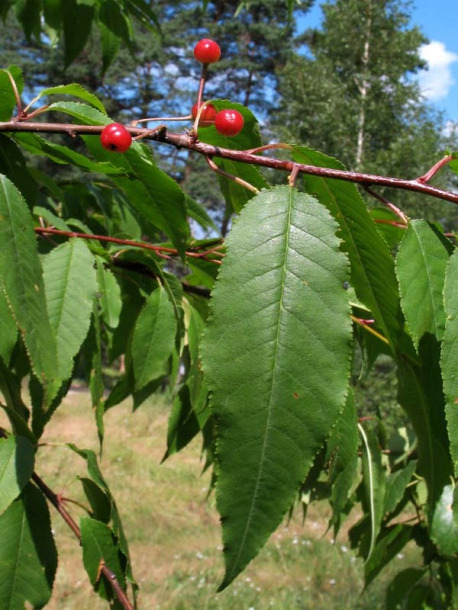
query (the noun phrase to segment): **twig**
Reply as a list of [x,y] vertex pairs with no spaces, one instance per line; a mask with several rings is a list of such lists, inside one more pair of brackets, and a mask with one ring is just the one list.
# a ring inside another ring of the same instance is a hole
[[[59,498],[44,482],[39,475],[34,472],[32,475],[32,479],[52,505],[53,505],[70,528],[81,544],[81,533],[78,526],[66,509],[63,503]],[[110,583],[118,599],[125,610],[135,610],[120,584],[114,572],[102,561],[100,571]]]
[[[178,251],[174,248],[163,246],[158,246],[144,242],[129,240],[102,235],[89,234],[78,232],[60,230],[48,227],[40,227],[33,228],[36,233],[45,235],[48,234],[60,235],[65,237],[104,241],[105,242],[114,243],[125,246],[130,246],[154,251],[157,255],[167,258],[170,258],[162,253],[167,253],[174,256],[178,256]],[[193,251],[185,251],[186,256],[193,258],[203,258],[218,265],[221,261],[206,257],[211,254],[217,254],[221,257],[221,253],[215,253],[216,248],[201,253]]]
[[439,161],[425,174],[417,179],[417,181],[424,184],[429,182],[439,170],[455,158],[451,155],[446,155]]

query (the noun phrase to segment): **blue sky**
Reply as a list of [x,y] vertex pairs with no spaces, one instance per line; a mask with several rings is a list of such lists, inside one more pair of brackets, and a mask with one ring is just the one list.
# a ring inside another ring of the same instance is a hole
[[[422,57],[428,62],[429,70],[425,71],[419,75],[419,80],[424,96],[439,109],[445,111],[445,120],[458,122],[458,0],[414,0],[413,4],[411,25],[418,25],[428,39],[430,43],[421,49]],[[316,0],[315,6],[305,19],[307,26],[318,25],[321,19],[320,0]]]

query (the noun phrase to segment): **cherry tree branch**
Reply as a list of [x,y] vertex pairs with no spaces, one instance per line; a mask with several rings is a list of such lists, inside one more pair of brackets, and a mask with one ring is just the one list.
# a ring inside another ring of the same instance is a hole
[[[425,184],[422,180],[408,180],[358,172],[319,167],[282,160],[270,157],[259,156],[249,151],[225,149],[197,141],[191,136],[187,134],[168,133],[166,126],[156,128],[153,133],[147,129],[130,126],[125,126],[133,137],[142,136],[146,139],[193,151],[210,158],[217,157],[244,163],[292,172],[319,176],[326,178],[352,182],[368,188],[375,185],[416,192],[443,200],[458,204],[458,194]],[[67,134],[74,137],[78,135],[99,135],[104,126],[100,125],[86,125],[30,122],[16,119],[8,122],[0,122],[0,132],[13,132],[56,133]]]

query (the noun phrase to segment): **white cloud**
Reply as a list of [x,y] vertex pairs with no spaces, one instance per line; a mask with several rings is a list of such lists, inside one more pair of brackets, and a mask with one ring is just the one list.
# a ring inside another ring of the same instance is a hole
[[442,42],[433,41],[420,47],[420,55],[422,59],[426,61],[428,65],[428,69],[423,71],[419,74],[419,81],[422,92],[425,97],[432,101],[437,101],[446,97],[455,81],[452,76],[451,65],[458,60],[458,55],[447,50],[445,46]]

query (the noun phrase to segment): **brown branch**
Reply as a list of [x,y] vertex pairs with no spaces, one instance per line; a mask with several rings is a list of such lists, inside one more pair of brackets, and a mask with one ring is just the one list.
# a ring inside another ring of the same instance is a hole
[[[103,235],[89,234],[78,232],[58,230],[53,228],[40,226],[33,229],[36,233],[45,235],[50,234],[59,235],[70,238],[77,238],[102,241],[119,244],[119,245],[136,247],[153,251],[160,256],[165,253],[178,257],[178,251],[174,248],[163,246],[158,246],[144,242],[137,241],[118,238]],[[220,265],[220,261],[207,257],[211,254],[216,254],[221,256],[221,253],[216,252],[216,247],[210,250],[202,252],[197,252],[190,250],[185,252],[186,256],[193,258],[202,258]]]
[[[191,150],[208,157],[218,157],[249,164],[277,169],[289,172],[295,167],[299,173],[319,176],[325,178],[347,181],[366,186],[376,185],[417,192],[443,200],[458,204],[458,194],[425,184],[417,180],[409,180],[350,171],[319,167],[271,158],[258,156],[248,151],[231,150],[217,147],[197,141],[191,135],[170,133],[163,129],[145,137],[148,139],[171,145],[178,148]],[[100,134],[104,126],[98,125],[84,125],[9,121],[0,123],[0,132],[64,133],[74,136],[78,134],[83,135],[96,135]],[[126,126],[127,130],[134,136],[144,135],[147,130],[141,128]]]
[[[81,544],[81,533],[79,527],[71,516],[67,511],[62,501],[44,482],[39,475],[34,472],[32,475],[32,479],[48,500],[56,509],[72,531]],[[110,583],[118,599],[125,610],[134,610],[134,608],[120,584],[114,572],[102,561],[100,571]]]

